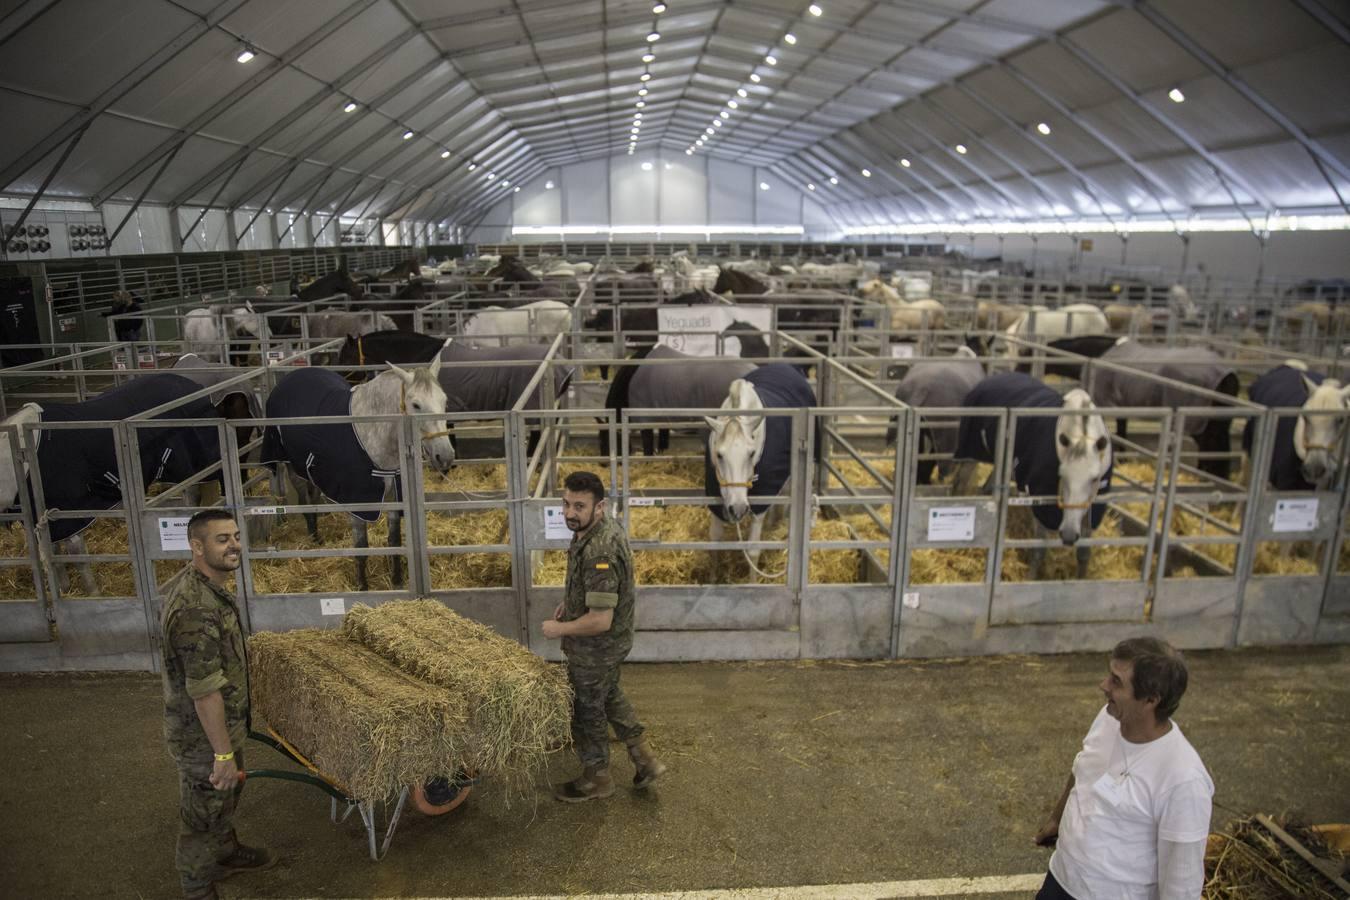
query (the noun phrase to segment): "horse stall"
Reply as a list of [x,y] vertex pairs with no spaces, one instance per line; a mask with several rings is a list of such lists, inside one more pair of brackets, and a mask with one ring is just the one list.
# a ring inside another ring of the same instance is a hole
[[[5,479],[9,525],[0,537],[0,626],[11,667],[44,669],[147,668],[156,667],[157,589],[186,557],[186,516],[201,503],[209,482],[225,481],[224,491],[208,502],[238,505],[239,494],[230,494],[227,459],[239,458],[234,428],[222,418],[226,395],[263,389],[264,369],[236,369],[206,388],[179,373],[90,368],[92,362],[110,363],[119,344],[97,351],[84,351],[83,369],[52,369],[51,380],[64,373],[71,383],[63,392],[50,392],[5,419]],[[236,408],[235,415],[248,416],[248,408]],[[18,373],[3,371],[4,381]]]

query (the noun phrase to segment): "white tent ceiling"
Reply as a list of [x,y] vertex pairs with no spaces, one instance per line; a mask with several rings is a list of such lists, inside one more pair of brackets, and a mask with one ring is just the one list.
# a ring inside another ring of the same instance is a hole
[[[638,150],[690,151],[763,166],[816,193],[841,223],[865,225],[982,219],[1158,216],[1350,209],[1350,3],[1334,0],[866,0],[670,0],[660,13],[646,0],[54,0],[0,3],[0,99],[9,138],[0,147],[0,191],[102,201],[113,199],[191,206],[336,210],[351,215],[464,221],[502,197],[504,186],[569,162],[625,152],[639,111]],[[248,63],[236,60],[246,45],[257,53]]]

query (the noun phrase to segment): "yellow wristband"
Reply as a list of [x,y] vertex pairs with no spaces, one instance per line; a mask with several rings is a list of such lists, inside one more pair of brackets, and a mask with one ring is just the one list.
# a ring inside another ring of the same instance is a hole
[[215,762],[221,762],[233,760],[235,755],[232,750],[229,754],[215,754]]

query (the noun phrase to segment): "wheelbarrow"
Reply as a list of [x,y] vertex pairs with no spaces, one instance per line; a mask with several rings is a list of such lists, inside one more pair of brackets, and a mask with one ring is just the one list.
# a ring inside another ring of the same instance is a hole
[[[436,816],[451,812],[465,801],[478,779],[461,770],[454,779],[433,779],[427,783],[403,787],[391,809],[388,802],[356,799],[339,781],[323,772],[286,739],[269,727],[266,734],[250,730],[248,738],[271,747],[304,768],[305,772],[269,769],[251,769],[239,772],[240,782],[253,778],[269,778],[308,784],[325,792],[330,798],[330,821],[334,824],[344,824],[354,811],[358,813],[366,831],[370,858],[377,863],[386,855],[410,795],[414,806],[425,815]],[[388,819],[381,842],[378,837],[377,805],[383,805]]]

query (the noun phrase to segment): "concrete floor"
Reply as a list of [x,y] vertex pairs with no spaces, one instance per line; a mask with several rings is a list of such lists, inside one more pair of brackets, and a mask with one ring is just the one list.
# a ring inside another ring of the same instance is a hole
[[[509,803],[489,782],[458,812],[438,820],[407,814],[383,863],[371,863],[356,819],[336,828],[327,822],[328,799],[312,787],[275,781],[250,783],[237,823],[244,840],[269,846],[286,857],[281,867],[227,882],[223,897],[405,897],[661,891],[1027,874],[1044,871],[1049,853],[1032,846],[1031,836],[1061,788],[1078,743],[1102,701],[1095,687],[1106,665],[1102,654],[934,662],[633,665],[624,670],[629,693],[672,771],[658,789],[642,795],[623,788],[610,800],[568,807],[542,793]],[[177,822],[175,775],[160,738],[160,680],[149,674],[0,676],[0,756],[7,764],[0,795],[0,891],[5,897],[173,897],[177,891],[172,859]],[[1216,828],[1239,811],[1295,812],[1311,822],[1350,821],[1350,646],[1191,654],[1191,688],[1177,717],[1217,782]],[[561,780],[575,769],[569,753],[559,753],[537,781]],[[249,767],[285,765],[270,749],[251,750]],[[615,764],[618,781],[632,777],[626,760]]]

